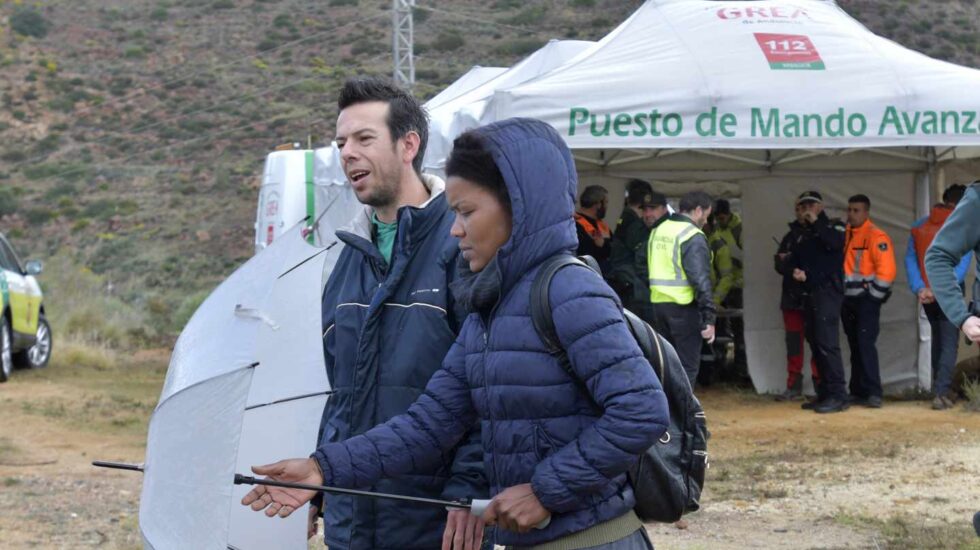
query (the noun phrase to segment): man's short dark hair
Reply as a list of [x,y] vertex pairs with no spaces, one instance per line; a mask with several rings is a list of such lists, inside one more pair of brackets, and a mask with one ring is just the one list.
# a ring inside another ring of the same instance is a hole
[[608,196],[608,191],[600,185],[592,185],[585,188],[582,193],[579,200],[580,206],[583,208],[590,208],[602,202],[602,200]]
[[630,206],[641,206],[644,202],[644,198],[649,195],[652,195],[652,188],[651,184],[643,180],[637,179],[632,179],[627,184],[627,204]]
[[863,194],[852,195],[848,200],[848,204],[857,203],[861,203],[865,205],[867,210],[870,210],[871,206],[870,198]]
[[711,207],[713,203],[712,197],[707,193],[703,191],[692,191],[684,194],[681,198],[678,206],[678,210],[683,213],[687,212],[691,212],[700,207],[705,210]]
[[505,181],[489,150],[483,137],[472,129],[460,135],[454,141],[453,148],[446,162],[446,177],[458,177],[468,180],[492,193],[499,202],[510,212],[511,202]]
[[964,195],[966,190],[966,186],[961,184],[954,184],[949,187],[943,192],[942,199],[944,204],[955,206],[961,200]]
[[713,210],[713,214],[731,214],[731,209],[729,200],[723,199],[718,199],[715,203]]
[[416,173],[421,175],[422,164],[428,141],[428,116],[422,104],[407,91],[385,80],[372,77],[348,79],[339,93],[338,107],[341,111],[350,106],[362,103],[378,101],[388,103],[389,109],[386,122],[393,142],[404,137],[410,132],[416,132],[420,139],[418,152],[412,163]]

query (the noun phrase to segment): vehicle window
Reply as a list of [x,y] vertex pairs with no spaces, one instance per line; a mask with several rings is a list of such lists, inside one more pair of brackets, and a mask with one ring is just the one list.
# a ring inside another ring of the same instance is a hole
[[19,259],[10,246],[5,237],[0,236],[0,266],[8,270],[18,273],[23,273],[23,269],[19,261]]

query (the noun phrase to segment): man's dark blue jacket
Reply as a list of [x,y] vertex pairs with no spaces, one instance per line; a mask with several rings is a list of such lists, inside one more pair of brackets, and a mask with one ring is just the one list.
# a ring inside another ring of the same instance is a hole
[[[404,412],[418,398],[455,339],[461,316],[454,313],[448,285],[454,277],[458,242],[449,235],[453,216],[442,193],[444,185],[438,178],[424,178],[433,198],[421,208],[401,207],[398,213],[398,232],[389,267],[372,240],[368,209],[358,215],[350,227],[336,233],[346,245],[328,282],[323,297],[324,346],[328,377],[334,392],[327,401],[320,427],[320,444],[341,441],[361,433]],[[391,501],[328,495],[324,511],[325,543],[333,550],[439,550],[447,512],[437,507],[412,507]],[[487,494],[478,434],[455,455],[448,448],[443,462],[369,485],[378,491],[434,498],[470,498]]]
[[369,486],[383,476],[398,476],[440,463],[477,419],[482,425],[483,458],[493,495],[511,486],[530,483],[539,500],[553,515],[549,527],[523,534],[498,529],[496,544],[524,546],[550,541],[627,513],[636,503],[625,470],[667,429],[668,408],[660,383],[624,323],[618,299],[598,275],[584,268],[565,268],[557,274],[550,288],[555,326],[578,379],[588,388],[588,396],[539,339],[530,318],[530,288],[542,261],[558,253],[572,253],[578,244],[572,216],[577,174],[569,151],[555,131],[539,121],[512,119],[476,130],[486,139],[510,193],[513,221],[512,236],[485,269],[476,275],[468,300],[477,309],[466,320],[440,371],[434,374],[423,394],[405,414],[349,441],[321,446],[314,455],[323,471],[325,483],[345,487]]

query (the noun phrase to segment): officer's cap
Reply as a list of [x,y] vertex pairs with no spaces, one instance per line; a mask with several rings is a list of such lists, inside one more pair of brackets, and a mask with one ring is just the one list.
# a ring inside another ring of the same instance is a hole
[[643,197],[641,207],[650,207],[667,206],[667,200],[665,195],[656,191],[650,191],[652,192],[645,193]]
[[796,202],[797,205],[805,203],[818,203],[823,204],[822,196],[818,191],[804,191],[798,198]]

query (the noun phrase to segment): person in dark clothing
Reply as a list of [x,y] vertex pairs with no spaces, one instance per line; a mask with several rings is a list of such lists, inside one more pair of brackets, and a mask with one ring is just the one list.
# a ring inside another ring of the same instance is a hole
[[580,197],[579,202],[580,207],[574,216],[576,224],[578,243],[576,254],[581,257],[587,255],[596,259],[604,274],[608,272],[608,262],[612,247],[611,230],[604,220],[608,205],[608,191],[601,186],[593,185],[585,188]]
[[711,277],[711,255],[707,239],[702,229],[711,213],[712,199],[707,193],[696,191],[685,194],[680,200],[678,213],[669,216],[652,230],[647,247],[647,268],[655,328],[675,347],[693,388],[699,369],[702,340],[713,343],[715,334],[715,307]]
[[806,191],[799,196],[797,203],[802,206],[803,228],[790,263],[794,280],[803,284],[806,294],[804,309],[807,341],[817,362],[820,378],[815,401],[802,404],[804,409],[811,409],[818,413],[839,412],[848,409],[849,405],[839,341],[839,322],[843,301],[843,268],[846,227],[840,220],[830,220],[824,212],[822,196],[817,191]]
[[[581,267],[559,270],[549,291],[556,331],[570,363],[570,373],[536,333],[531,316],[531,288],[541,266],[553,256],[573,253],[577,244],[572,217],[576,174],[570,151],[556,130],[538,120],[510,119],[472,130],[457,138],[446,166],[448,199],[457,216],[452,228],[462,250],[461,277],[451,289],[470,314],[442,366],[409,410],[360,436],[320,446],[311,458],[286,460],[260,469],[277,479],[352,488],[372,484],[383,477],[403,475],[442,461],[474,421],[482,424],[484,461],[494,497],[483,517],[496,526],[496,543],[515,549],[541,548],[615,550],[653,550],[642,524],[634,511],[635,497],[626,473],[638,456],[664,434],[669,421],[666,396],[625,322],[616,296],[597,274]],[[291,507],[311,497],[310,491],[259,486],[242,501],[255,509]]]
[[[443,192],[445,185],[441,179],[420,173],[429,125],[423,109],[411,95],[389,83],[375,79],[349,80],[340,92],[336,139],[345,172],[363,208],[349,225],[336,233],[345,246],[322,295],[322,323],[325,363],[333,394],[326,403],[320,423],[318,446],[358,435],[406,410],[422,392],[429,378],[438,370],[459,329],[461,318],[447,290],[455,275],[457,244],[448,232],[454,219]],[[397,502],[333,495],[311,506],[311,525],[319,512],[323,511],[326,544],[332,550],[434,550],[441,547],[444,535],[452,537],[468,532],[479,541],[484,527],[467,512],[449,512],[431,507],[408,507]],[[455,499],[490,493],[483,467],[478,428],[458,449],[447,453],[447,462],[414,476],[401,476],[377,482],[373,490],[434,498]]]
[[652,225],[667,214],[667,200],[663,194],[653,191],[649,183],[642,180],[633,180],[628,183],[626,202],[623,212],[613,235],[610,262],[610,272],[609,281],[623,302],[624,307],[652,324],[652,312],[650,306],[646,263],[645,259],[638,260],[640,256],[645,257],[646,245]]
[[[802,393],[805,333],[805,309],[806,293],[804,284],[793,279],[793,265],[795,250],[804,233],[803,214],[803,205],[798,203],[795,207],[796,220],[789,223],[789,231],[784,235],[774,256],[775,269],[782,277],[780,307],[783,316],[787,353],[787,383],[785,391],[775,397],[779,401],[786,401],[800,397]],[[819,373],[815,357],[811,354],[810,368],[814,388],[819,386]]]

